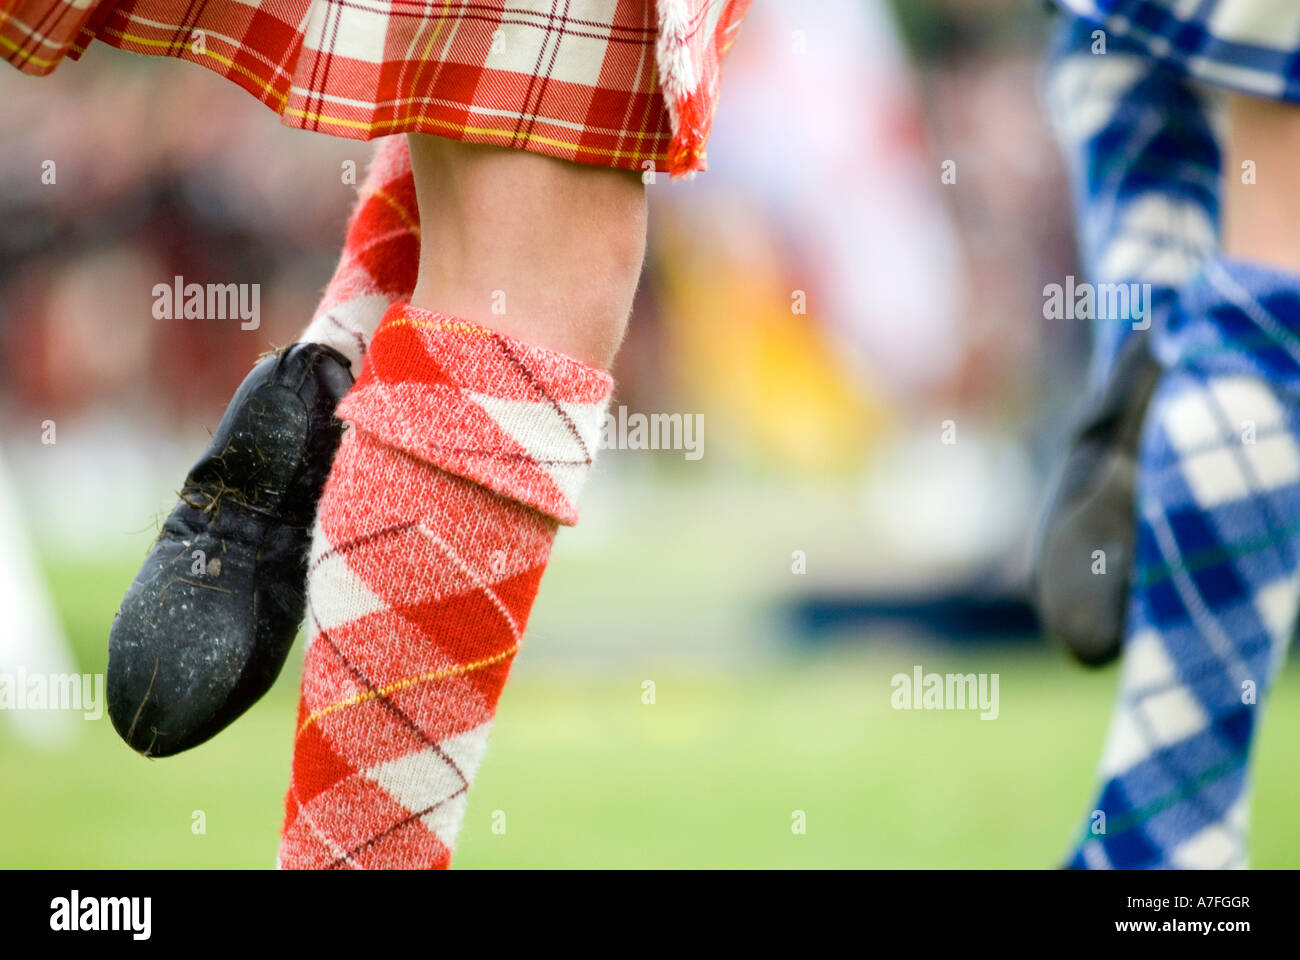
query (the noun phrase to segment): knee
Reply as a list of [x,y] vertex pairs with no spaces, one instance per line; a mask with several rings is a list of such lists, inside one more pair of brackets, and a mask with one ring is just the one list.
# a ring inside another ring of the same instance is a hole
[[425,136],[412,138],[411,152],[422,227],[420,277],[414,300],[418,306],[461,315],[519,338],[568,353],[595,365],[607,366],[621,341],[644,258],[646,219],[645,190],[636,174],[575,164],[520,151],[474,146]]

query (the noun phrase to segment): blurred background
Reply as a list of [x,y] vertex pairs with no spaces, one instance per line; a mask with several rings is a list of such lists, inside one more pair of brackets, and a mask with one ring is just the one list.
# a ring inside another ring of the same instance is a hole
[[[1076,270],[1066,187],[1039,103],[1038,60],[1048,22],[1042,4],[1028,0],[824,0],[756,4],[729,59],[707,175],[651,185],[651,250],[628,340],[616,365],[616,409],[703,417],[702,457],[679,450],[607,449],[587,493],[582,526],[561,533],[474,792],[456,860],[458,867],[1055,867],[1087,809],[1118,674],[1079,669],[1041,638],[1025,600],[1027,547],[1083,376],[1088,346],[1083,322],[1042,320],[1042,287]],[[47,79],[3,75],[0,217],[0,670],[103,672],[109,621],[186,472],[257,354],[296,338],[334,266],[354,188],[339,182],[343,163],[366,164],[368,145],[282,129],[273,113],[209,72],[97,46]],[[295,652],[272,694],[217,740],[177,759],[145,761],[120,744],[106,717],[0,710],[0,866],[271,867],[287,781],[300,660]],[[1252,864],[1263,867],[1300,865],[1293,731],[1300,720],[1300,673],[1283,670],[1258,749]],[[982,722],[974,711],[893,711],[890,677],[924,671],[999,674],[999,718]],[[153,318],[153,287],[180,274],[187,282],[260,284],[261,322]],[[57,183],[42,183],[42,163],[54,158]]]

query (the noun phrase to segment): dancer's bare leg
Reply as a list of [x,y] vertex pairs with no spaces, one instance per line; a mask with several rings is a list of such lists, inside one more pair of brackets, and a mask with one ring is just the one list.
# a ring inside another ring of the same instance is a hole
[[609,366],[623,336],[644,255],[646,215],[645,189],[636,173],[574,164],[530,153],[495,149],[419,135],[411,137],[411,156],[425,240],[421,248],[419,278],[411,301],[415,306],[457,316],[527,342],[542,345],[602,368]]
[[447,867],[472,780],[559,523],[575,523],[578,491],[593,459],[612,381],[605,372],[623,336],[643,257],[646,213],[643,186],[635,174],[585,167],[543,157],[415,136],[410,143],[421,227],[420,273],[410,304],[395,304],[380,323],[356,386],[339,411],[355,428],[344,438],[321,503],[308,588],[308,651],[281,861],[287,867]]

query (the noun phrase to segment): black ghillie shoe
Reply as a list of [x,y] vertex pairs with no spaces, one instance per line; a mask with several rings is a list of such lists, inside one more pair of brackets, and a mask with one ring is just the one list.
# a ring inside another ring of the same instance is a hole
[[1064,466],[1041,524],[1033,565],[1033,596],[1045,631],[1085,664],[1099,666],[1114,660],[1121,649],[1136,536],[1135,494],[1138,448],[1147,407],[1162,370],[1150,352],[1146,331],[1134,333],[1122,348],[1106,388],[1084,412],[1066,455]]
[[178,501],[125,596],[110,633],[107,678],[108,712],[118,733],[132,748],[148,756],[169,756],[208,740],[237,718],[270,688],[280,671],[304,613],[307,558],[315,512],[342,431],[333,411],[353,380],[347,359],[329,347],[302,342],[263,358],[239,387],[205,452],[186,478]]

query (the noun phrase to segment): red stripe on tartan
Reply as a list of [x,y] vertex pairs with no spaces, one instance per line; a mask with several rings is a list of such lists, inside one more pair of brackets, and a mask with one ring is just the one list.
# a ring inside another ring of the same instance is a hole
[[[496,692],[489,696],[471,678],[480,671],[453,674],[448,667],[457,666],[442,652],[436,633],[419,631],[410,620],[392,612],[369,615],[356,622],[329,630],[329,639],[318,652],[314,643],[304,664],[303,698],[307,713],[298,726],[298,744],[319,739],[341,755],[355,770],[365,770],[468,732],[492,719],[497,695],[509,663],[497,671]],[[389,639],[402,648],[405,659],[388,664],[384,655]],[[365,676],[361,664],[382,664],[373,676]],[[401,565],[390,570],[390,577],[413,568]],[[414,682],[413,678],[439,673],[439,678]],[[403,685],[393,680],[413,680]]]
[[[338,409],[339,418],[354,423],[357,429],[419,460],[481,484],[567,524],[577,523],[577,512],[558,479],[591,465],[595,452],[573,422],[564,404],[602,404],[612,385],[609,375],[558,353],[524,343],[458,319],[398,303],[392,305],[371,341],[364,370]],[[514,403],[500,415],[486,398]],[[530,450],[514,434],[527,431]]]
[[[356,384],[360,390],[374,383],[447,385],[505,400],[593,404],[600,401],[610,392],[611,380],[607,374],[557,352],[510,338],[451,316],[398,303],[392,306],[372,339],[370,360]],[[427,371],[434,366],[441,374],[432,377]]]
[[419,819],[416,811],[408,811],[372,781],[358,775],[345,779],[307,803],[300,804],[299,814],[287,828],[282,839],[280,858],[283,866],[294,869],[382,868],[397,865],[428,868],[444,867],[450,859],[450,851]]
[[[345,563],[348,576],[363,580],[387,608],[334,625],[314,623],[314,638],[305,660],[302,702],[281,854],[284,867],[305,868],[447,866],[451,852],[421,819],[443,804],[454,802],[468,785],[468,775],[437,745],[479,727],[491,719],[548,554],[554,527],[535,513],[354,433],[346,436],[322,501],[320,527],[337,547],[321,552],[333,558],[315,568],[308,596],[348,595],[347,581],[340,579],[337,564]],[[444,775],[432,789],[446,798],[422,811],[408,810],[364,775],[383,764],[431,749],[442,759],[429,761]],[[501,576],[492,571],[496,553],[511,557],[524,568]],[[436,532],[437,542],[393,521],[398,515]],[[368,537],[375,524],[398,531],[389,537]],[[309,616],[320,616],[309,599]]]

